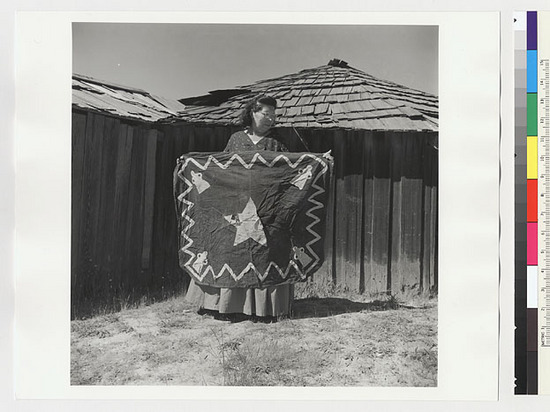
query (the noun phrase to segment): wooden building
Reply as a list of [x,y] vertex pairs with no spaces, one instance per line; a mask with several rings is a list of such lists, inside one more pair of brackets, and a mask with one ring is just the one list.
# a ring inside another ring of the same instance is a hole
[[370,294],[391,293],[397,296],[437,293],[437,194],[438,174],[437,133],[438,97],[371,76],[336,59],[326,65],[232,89],[213,91],[206,95],[171,102],[138,90],[102,83],[80,76],[73,77],[73,298],[78,302],[86,299],[92,289],[100,286],[118,299],[145,293],[154,297],[185,284],[187,279],[177,265],[177,239],[172,192],[172,173],[176,158],[186,151],[222,151],[231,133],[239,129],[237,118],[244,103],[259,92],[270,94],[278,100],[278,131],[290,150],[320,152],[331,150],[335,160],[335,177],[327,221],[325,264],[313,281],[333,283],[347,290]]
[[186,279],[178,265],[174,251],[175,243],[167,238],[175,237],[175,222],[172,195],[160,199],[157,192],[165,193],[161,186],[171,187],[171,175],[166,182],[159,182],[160,169],[173,169],[176,153],[171,153],[169,159],[162,157],[163,134],[155,125],[160,119],[176,114],[185,107],[178,102],[151,95],[143,90],[98,81],[85,76],[73,75],[72,152],[71,308],[73,317],[83,316],[104,308],[122,307],[145,296],[149,299],[161,299],[175,290],[185,287]]

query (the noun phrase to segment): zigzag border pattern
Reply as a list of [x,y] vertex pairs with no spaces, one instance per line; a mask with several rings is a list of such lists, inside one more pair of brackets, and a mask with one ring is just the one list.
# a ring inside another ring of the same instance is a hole
[[189,248],[193,245],[193,240],[187,235],[196,222],[188,214],[194,205],[184,197],[192,190],[193,184],[182,174],[186,167],[191,163],[204,171],[212,164],[214,164],[225,171],[235,160],[248,170],[252,168],[257,161],[269,167],[273,167],[282,158],[293,170],[306,158],[310,158],[316,161],[323,167],[311,186],[317,190],[307,199],[313,206],[306,212],[306,216],[312,219],[311,223],[306,226],[306,230],[313,236],[312,240],[305,245],[307,249],[314,258],[308,266],[312,267],[320,261],[320,257],[313,251],[312,246],[321,239],[321,235],[314,231],[314,226],[321,221],[313,212],[324,207],[322,203],[316,200],[315,197],[324,193],[325,189],[317,185],[318,180],[328,171],[328,165],[316,155],[310,154],[302,154],[294,164],[285,154],[278,155],[270,163],[259,153],[255,153],[249,164],[238,154],[233,154],[229,160],[223,163],[210,154],[205,164],[201,164],[193,158],[187,158],[177,174],[188,187],[176,198],[187,207],[183,208],[181,217],[188,221],[188,225],[183,228],[181,234],[186,242],[180,250],[190,256],[184,266],[201,282],[209,272],[216,279],[228,272],[237,283],[247,273],[252,270],[261,281],[266,279],[271,269],[275,269],[283,279],[287,278],[292,267],[304,280],[307,276],[307,269],[303,273],[294,261],[290,260],[285,270],[281,269],[275,262],[271,261],[263,274],[251,262],[237,275],[228,264],[224,264],[217,275],[210,264],[200,274],[190,265],[196,256]]

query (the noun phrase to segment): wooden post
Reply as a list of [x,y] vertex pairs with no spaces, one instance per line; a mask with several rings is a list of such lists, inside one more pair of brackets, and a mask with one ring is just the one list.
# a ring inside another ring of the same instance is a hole
[[156,168],[157,130],[148,130],[147,136],[146,149],[145,179],[144,188],[144,216],[143,223],[144,227],[143,234],[143,246],[141,258],[141,265],[142,269],[149,269],[151,260],[152,237],[154,217],[155,178]]
[[372,211],[371,219],[372,223],[372,229],[370,259],[370,275],[365,278],[365,293],[375,294],[389,291],[390,277],[389,266],[390,218],[391,183],[390,174],[390,166],[391,162],[389,138],[385,132],[374,132],[373,141],[373,156]]
[[81,234],[84,226],[82,225],[85,214],[83,190],[84,156],[86,133],[87,115],[73,112],[72,119],[72,161],[71,168],[72,172],[71,189],[71,272],[72,291],[75,291],[75,285],[82,269],[82,251]]
[[396,295],[409,296],[417,296],[420,290],[421,276],[420,268],[422,256],[421,251],[422,237],[422,150],[421,141],[415,134],[407,133],[394,134],[393,139],[394,143],[393,148],[394,161],[392,169],[393,179],[393,204],[391,264],[392,284],[392,293]]

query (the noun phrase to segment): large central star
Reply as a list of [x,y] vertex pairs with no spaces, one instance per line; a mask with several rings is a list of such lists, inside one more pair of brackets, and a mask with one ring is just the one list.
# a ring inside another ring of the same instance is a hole
[[237,230],[234,242],[234,247],[248,239],[252,239],[262,245],[266,245],[267,242],[262,223],[257,214],[257,209],[255,204],[250,197],[244,209],[241,213],[230,215],[225,215],[224,218],[231,224],[236,227]]

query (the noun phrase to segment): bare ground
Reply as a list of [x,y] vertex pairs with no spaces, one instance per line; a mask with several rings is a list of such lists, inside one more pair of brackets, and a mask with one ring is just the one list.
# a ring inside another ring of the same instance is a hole
[[310,298],[295,300],[293,317],[269,324],[253,322],[249,320],[234,323],[217,320],[211,316],[197,314],[183,298],[176,298],[160,303],[83,320],[73,320],[71,327],[71,385],[199,385],[292,386],[437,386],[437,306],[435,301],[424,302],[420,307],[401,306],[389,301],[366,302],[362,297],[351,298],[345,297]]

